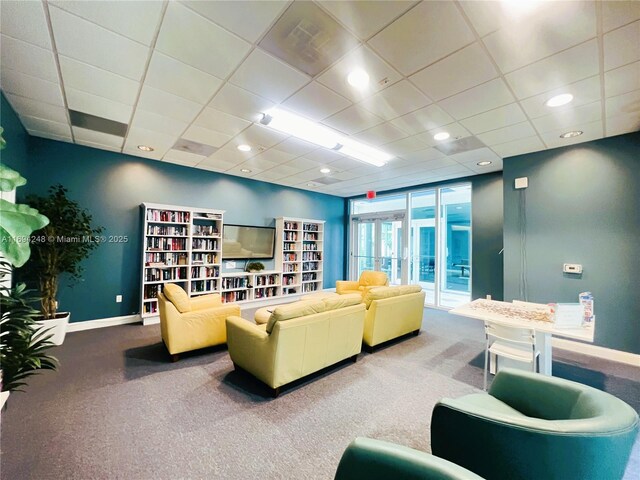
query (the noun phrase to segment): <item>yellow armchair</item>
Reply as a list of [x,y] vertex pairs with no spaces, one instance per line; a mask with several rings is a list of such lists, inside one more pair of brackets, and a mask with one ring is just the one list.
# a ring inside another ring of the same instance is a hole
[[158,296],[162,339],[173,361],[177,361],[180,353],[226,343],[227,337],[225,320],[229,316],[240,316],[240,306],[231,304],[223,304],[219,294],[211,294],[190,298],[182,288],[174,284],[167,284]]
[[359,293],[363,298],[370,288],[381,286],[389,286],[389,281],[386,273],[378,271],[363,271],[358,281],[336,281],[336,292],[339,294],[346,294]]

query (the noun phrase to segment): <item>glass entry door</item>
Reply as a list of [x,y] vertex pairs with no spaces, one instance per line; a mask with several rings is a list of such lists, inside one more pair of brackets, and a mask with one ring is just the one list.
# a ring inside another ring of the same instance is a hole
[[352,216],[352,232],[354,232],[351,252],[352,258],[351,267],[352,265],[351,279],[358,279],[363,270],[374,270],[386,272],[391,285],[398,285],[406,282],[408,277],[405,258],[406,233],[405,212],[396,213],[388,213],[383,216]]

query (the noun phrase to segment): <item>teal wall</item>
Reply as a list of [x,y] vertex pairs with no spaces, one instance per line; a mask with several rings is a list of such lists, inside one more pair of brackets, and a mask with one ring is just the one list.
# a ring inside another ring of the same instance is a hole
[[[105,227],[104,235],[125,235],[130,238],[127,244],[101,244],[84,263],[85,271],[82,282],[70,288],[65,280],[60,284],[59,301],[61,310],[71,311],[73,322],[139,313],[141,262],[141,203],[148,202],[200,207],[226,210],[225,221],[229,223],[264,226],[274,226],[274,217],[289,216],[326,220],[324,243],[324,288],[334,287],[337,279],[343,279],[345,222],[343,198],[300,190],[116,153],[34,137],[28,137],[28,168],[23,173],[29,183],[19,191],[19,198],[31,193],[44,194],[50,185],[60,183],[67,187],[71,197],[92,213],[95,224]],[[15,114],[2,98],[2,123],[12,124],[12,131],[17,131]],[[123,294],[123,303],[114,303],[117,294]],[[12,134],[5,137],[11,144],[17,141]]]
[[21,124],[17,116],[5,98],[3,94],[0,94],[0,125],[4,130],[3,137],[7,142],[6,148],[0,152],[0,161],[4,164],[12,168],[20,173],[24,176],[24,172],[27,168],[27,149],[29,136]]
[[[526,195],[526,274],[528,300],[536,302],[577,302],[578,292],[589,291],[593,292],[596,317],[595,345],[640,354],[640,303],[637,291],[640,269],[640,133],[632,133],[577,145],[509,158],[504,160],[504,191],[505,299],[510,300],[519,298],[520,272],[520,236],[519,195]],[[565,262],[582,264],[585,272],[580,276],[562,274],[562,266]],[[516,177],[529,177],[529,186],[522,194],[513,187]]]

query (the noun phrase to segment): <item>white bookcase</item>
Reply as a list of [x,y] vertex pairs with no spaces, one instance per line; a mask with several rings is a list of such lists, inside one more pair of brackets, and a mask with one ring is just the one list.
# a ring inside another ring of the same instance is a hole
[[323,288],[323,253],[324,221],[289,217],[281,217],[276,220],[276,265],[282,265],[282,295],[288,295],[312,292]]
[[162,286],[169,282],[178,284],[193,296],[219,291],[221,260],[221,238],[224,212],[219,210],[200,209],[159,204],[145,203],[141,206],[143,210],[143,244],[141,302],[141,315],[144,324],[157,322],[158,310],[157,294],[162,291]]

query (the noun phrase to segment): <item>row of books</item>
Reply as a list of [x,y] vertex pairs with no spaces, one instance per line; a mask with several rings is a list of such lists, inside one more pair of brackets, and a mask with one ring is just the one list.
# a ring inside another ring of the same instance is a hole
[[222,289],[242,288],[246,288],[248,285],[248,277],[228,277],[222,279]]
[[192,238],[192,248],[198,250],[218,250],[218,240],[216,239],[196,238]]
[[277,287],[268,287],[264,288],[256,289],[254,293],[254,299],[273,297],[273,296],[277,296],[278,292],[277,291]]
[[317,261],[321,260],[321,253],[319,252],[303,252],[303,261]]
[[319,234],[317,233],[311,233],[305,232],[303,235],[303,240],[308,241],[317,241],[319,238]]
[[319,224],[305,224],[307,223],[303,224],[303,229],[304,231],[315,232],[319,231]]
[[283,272],[289,273],[287,272],[298,272],[299,270],[299,265],[297,264],[284,264],[283,267]]
[[255,286],[272,285],[277,285],[279,281],[279,275],[277,274],[273,274],[269,275],[262,275],[256,276],[255,281]]
[[222,301],[226,303],[231,302],[246,300],[248,299],[248,292],[245,290],[240,290],[242,291],[224,292],[222,294]]
[[187,278],[186,268],[173,268],[169,269],[153,268],[145,269],[145,281],[155,281],[178,280],[183,280]]
[[148,235],[164,235],[183,236],[187,236],[187,231],[186,226],[178,226],[156,225],[148,225],[147,232]]
[[312,292],[317,290],[317,284],[315,283],[308,283],[302,285],[302,291],[303,293]]
[[191,268],[191,278],[202,278],[204,277],[211,278],[219,276],[219,267],[207,267],[195,266]]
[[217,290],[217,280],[197,280],[191,282],[190,290],[192,293],[205,292],[209,292]]
[[306,262],[302,264],[302,270],[305,271],[311,271],[318,270],[319,265],[318,262]]
[[173,222],[181,223],[185,223],[189,222],[190,216],[189,212],[178,211],[174,211],[151,209],[147,209],[147,220],[150,221]]
[[154,249],[159,250],[186,250],[186,238],[176,238],[154,237],[146,237],[146,250],[152,250]]

